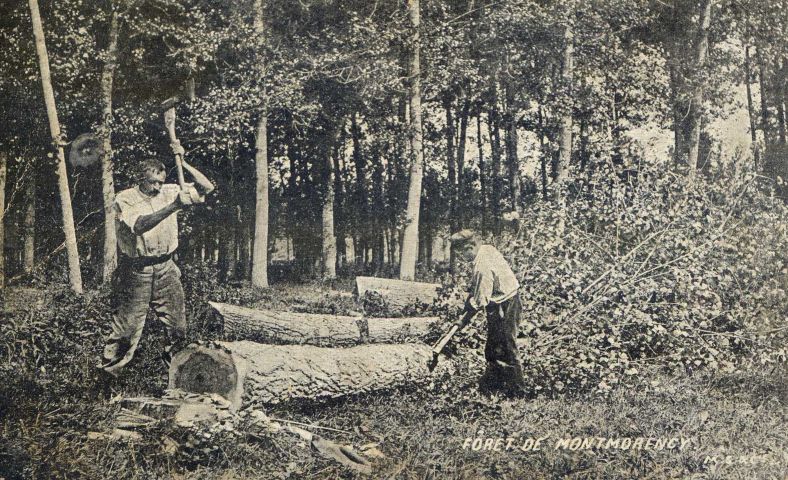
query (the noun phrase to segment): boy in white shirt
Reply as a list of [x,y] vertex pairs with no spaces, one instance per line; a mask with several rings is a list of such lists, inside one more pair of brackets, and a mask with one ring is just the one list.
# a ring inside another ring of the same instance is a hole
[[467,261],[473,261],[473,271],[470,290],[462,317],[457,323],[459,330],[467,326],[479,310],[485,309],[487,320],[487,337],[485,349],[485,357],[487,361],[487,369],[481,383],[482,388],[500,390],[514,394],[523,394],[525,386],[522,367],[516,343],[522,306],[518,292],[520,285],[513,271],[501,253],[491,245],[483,244],[472,230],[463,230],[453,235],[450,239],[458,254]]

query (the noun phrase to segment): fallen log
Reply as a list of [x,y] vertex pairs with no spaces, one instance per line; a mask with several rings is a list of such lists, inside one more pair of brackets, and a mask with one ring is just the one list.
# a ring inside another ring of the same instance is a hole
[[398,312],[422,305],[431,305],[437,297],[440,284],[408,281],[383,278],[358,276],[356,280],[356,284],[354,292],[358,300],[363,302],[368,293],[382,298],[386,311],[393,313]]
[[306,345],[266,345],[248,341],[220,342],[214,347],[193,344],[183,349],[174,356],[170,366],[169,387],[197,393],[219,393],[232,402],[234,409],[249,405],[275,404],[294,399],[327,399],[391,388],[407,384],[423,384],[429,382],[431,374],[427,366],[432,356],[430,346],[423,344],[371,344],[345,348],[324,348]]
[[434,328],[441,320],[437,317],[370,318],[324,314],[315,314],[257,309],[253,309],[216,302],[208,303],[222,319],[225,335],[235,340],[250,340],[261,343],[307,345],[340,347],[369,343],[398,343],[423,340],[435,332]]

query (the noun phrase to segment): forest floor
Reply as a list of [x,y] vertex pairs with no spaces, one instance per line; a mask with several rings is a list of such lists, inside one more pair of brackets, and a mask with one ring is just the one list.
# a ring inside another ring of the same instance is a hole
[[[788,377],[783,366],[735,374],[704,371],[681,375],[642,371],[635,387],[614,389],[604,396],[590,393],[549,398],[509,399],[479,394],[476,384],[482,372],[479,350],[458,351],[458,374],[422,389],[406,389],[318,404],[312,402],[280,405],[264,412],[271,417],[331,428],[312,430],[337,442],[359,446],[373,444],[379,456],[373,459],[373,478],[512,478],[788,478]],[[138,440],[114,440],[89,432],[108,432],[120,407],[111,397],[95,392],[92,368],[99,353],[102,326],[96,324],[74,334],[85,341],[57,341],[73,346],[59,364],[47,358],[63,354],[54,347],[44,351],[11,350],[7,332],[0,381],[0,478],[171,478],[175,479],[288,478],[364,478],[346,467],[320,456],[295,435],[248,431],[248,422],[239,421],[231,431],[203,432],[166,425],[144,431]],[[60,308],[74,298],[36,289],[5,291],[3,324],[19,334],[12,342],[17,345],[46,345],[23,336],[47,331],[47,315],[62,322]],[[237,298],[240,302],[260,306],[341,313],[353,307],[352,299],[336,290],[350,291],[347,284],[331,289],[316,284],[278,286],[251,298]],[[164,368],[156,356],[162,342],[161,328],[151,325],[144,336],[139,357],[127,376],[115,388],[114,396],[160,395],[166,386]],[[89,317],[102,306],[99,293],[91,293],[77,307]],[[659,451],[650,439],[673,442]],[[641,438],[641,448],[623,447]]]

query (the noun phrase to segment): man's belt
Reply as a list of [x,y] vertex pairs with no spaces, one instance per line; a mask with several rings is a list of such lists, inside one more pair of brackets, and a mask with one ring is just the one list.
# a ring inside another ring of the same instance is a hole
[[158,256],[134,257],[129,257],[124,255],[120,257],[120,262],[125,264],[134,268],[142,268],[155,265],[162,264],[168,261],[172,258],[172,254],[166,254]]

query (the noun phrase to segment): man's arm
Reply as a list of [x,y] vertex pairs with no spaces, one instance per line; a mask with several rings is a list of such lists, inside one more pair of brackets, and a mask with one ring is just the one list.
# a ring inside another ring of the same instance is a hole
[[195,181],[196,185],[202,193],[206,195],[212,192],[215,188],[211,181],[207,177],[194,167],[187,163],[184,158],[185,150],[178,141],[177,141],[170,146],[176,156],[180,156],[182,167],[188,171]]
[[190,165],[185,161],[182,161],[182,165],[190,174],[193,178],[197,187],[201,190],[202,193],[206,195],[212,192],[215,188],[211,181],[207,177],[194,167]]
[[171,203],[156,212],[138,217],[134,224],[133,230],[136,235],[141,235],[152,229],[162,221],[186,205],[191,204],[191,199],[187,191],[180,192],[177,198]]

